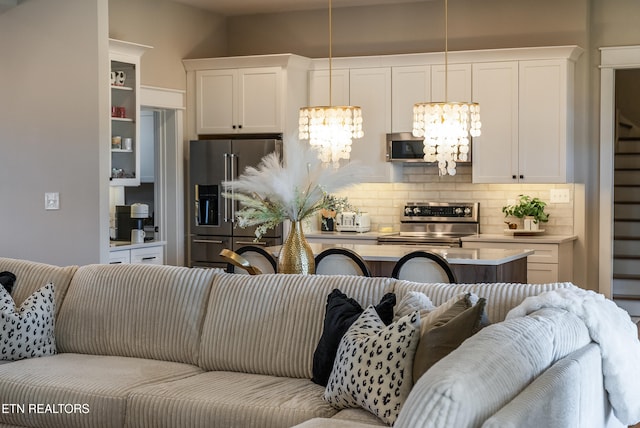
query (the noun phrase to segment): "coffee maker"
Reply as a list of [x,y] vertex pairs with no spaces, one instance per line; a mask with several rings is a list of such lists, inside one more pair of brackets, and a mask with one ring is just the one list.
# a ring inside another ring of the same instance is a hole
[[144,229],[144,220],[149,217],[149,209],[147,204],[135,203],[131,205],[130,213],[132,226],[130,236],[130,240],[132,244],[140,243],[144,243],[145,234]]

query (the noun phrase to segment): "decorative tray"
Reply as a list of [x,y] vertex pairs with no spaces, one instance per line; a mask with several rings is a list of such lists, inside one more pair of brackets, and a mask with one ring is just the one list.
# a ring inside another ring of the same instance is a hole
[[504,229],[504,234],[506,235],[521,236],[528,236],[539,235],[544,234],[545,230],[543,229],[534,230],[514,229]]

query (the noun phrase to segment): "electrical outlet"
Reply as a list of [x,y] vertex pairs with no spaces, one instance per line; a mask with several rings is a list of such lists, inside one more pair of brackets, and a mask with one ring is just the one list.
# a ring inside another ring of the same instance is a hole
[[59,208],[59,193],[57,192],[48,192],[46,193],[45,194],[45,210],[58,210]]
[[551,189],[550,192],[550,202],[553,203],[570,203],[570,193],[569,189]]

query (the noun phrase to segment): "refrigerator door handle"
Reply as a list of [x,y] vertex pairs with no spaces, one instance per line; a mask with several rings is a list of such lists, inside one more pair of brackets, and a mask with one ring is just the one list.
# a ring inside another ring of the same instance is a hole
[[[236,170],[237,156],[233,153],[230,154],[231,176],[231,181],[235,181],[236,177],[237,178],[236,174]],[[232,224],[235,223],[235,211],[236,203],[237,203],[234,198],[230,204],[231,206],[231,220],[230,220]],[[234,196],[234,191],[232,187],[231,195]]]
[[[228,153],[224,153],[224,180],[226,181],[230,181],[229,172],[229,155]],[[224,217],[223,219],[225,223],[229,221],[228,215],[229,211],[228,203],[228,198],[223,196],[224,202]]]
[[200,224],[200,219],[199,198],[199,185],[195,185],[195,194],[194,207],[195,205],[194,217],[195,225],[199,226]]
[[193,239],[193,243],[213,244],[223,244],[223,241],[221,240],[202,239],[201,239]]
[[268,246],[268,243],[264,241],[235,241],[235,244],[240,245],[247,245],[264,246]]

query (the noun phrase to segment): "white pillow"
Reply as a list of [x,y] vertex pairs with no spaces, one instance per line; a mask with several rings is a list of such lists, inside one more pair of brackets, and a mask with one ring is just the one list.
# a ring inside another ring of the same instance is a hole
[[352,325],[342,338],[338,349],[331,375],[325,390],[324,399],[335,408],[341,409],[355,407],[361,407],[369,411],[390,425],[394,423],[413,385],[412,374],[414,355],[420,337],[419,333],[420,319],[419,312],[414,312],[387,326],[380,319],[373,306],[369,306]]
[[417,310],[421,312],[421,316],[436,309],[429,297],[424,293],[416,291],[408,291],[396,306],[393,321],[395,322],[404,316],[412,313]]
[[35,292],[23,302],[20,308],[16,308],[14,300],[4,288],[0,286],[0,361],[14,361],[22,359],[56,354],[54,331],[55,292],[53,283],[49,283]]

